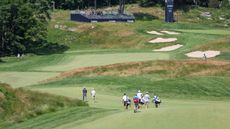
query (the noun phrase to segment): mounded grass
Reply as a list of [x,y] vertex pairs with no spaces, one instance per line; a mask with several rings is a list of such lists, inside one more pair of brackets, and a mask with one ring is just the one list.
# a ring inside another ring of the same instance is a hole
[[[121,97],[118,97],[116,93],[115,95],[114,92],[108,90],[108,86],[107,88],[102,85],[89,85],[91,84],[85,85],[77,84],[74,84],[70,85],[66,85],[63,87],[58,87],[60,86],[54,87],[48,87],[50,86],[41,87],[29,88],[32,90],[47,93],[64,96],[72,98],[82,99],[82,87],[85,86],[87,87],[88,92],[89,92],[91,91],[93,87],[95,88],[97,93],[96,98],[96,103],[92,102],[92,97],[91,99],[90,93],[88,93],[88,98],[86,99],[90,102],[87,103],[91,106],[90,107],[104,108],[109,109],[120,109],[121,107]],[[121,93],[118,94],[121,95]]]
[[[230,92],[229,81],[229,66],[230,66],[228,61],[209,61],[190,60],[186,61],[154,61],[131,63],[111,65],[106,66],[81,69],[64,73],[59,77],[54,78],[53,81],[43,84],[34,87],[45,87],[49,88],[56,87],[63,87],[67,86],[80,87],[91,85],[91,87],[96,87],[100,89],[105,92],[107,91],[115,94],[119,92],[126,92],[135,93],[139,88],[143,91],[148,91],[152,94],[157,94],[164,97],[168,97],[173,96],[177,98],[190,98],[221,99],[230,97],[229,90]],[[54,81],[59,78],[63,80]]]
[[114,94],[126,92],[134,94],[138,89],[162,96],[163,97],[170,98],[172,95],[175,98],[192,98],[197,99],[201,98],[206,99],[229,99],[230,95],[229,93],[230,89],[229,85],[230,81],[229,77],[184,77],[168,79],[163,80],[156,77],[151,74],[147,76],[138,76],[120,77],[108,76],[86,77],[79,77],[71,78],[60,81],[54,82],[49,84],[45,84],[41,87],[55,87],[74,86],[81,87],[90,85],[91,87],[95,87],[100,86],[99,88],[103,87],[104,92],[109,92]]
[[25,121],[31,118],[39,116],[43,114],[53,112],[70,107],[79,106],[87,106],[87,104],[79,100],[75,99],[71,99],[64,97],[51,95],[43,93],[39,93],[34,91],[30,91],[21,89],[14,89],[12,88],[8,85],[4,84],[0,84],[0,119],[0,128],[2,128],[14,124]]

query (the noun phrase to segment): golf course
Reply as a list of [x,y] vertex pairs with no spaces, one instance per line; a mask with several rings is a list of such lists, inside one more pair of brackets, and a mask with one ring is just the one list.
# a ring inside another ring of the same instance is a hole
[[[197,20],[204,8],[194,8],[187,12],[183,12],[180,10],[174,11],[179,20],[173,23],[168,23],[164,22],[163,10],[159,7],[152,7],[144,8],[135,4],[131,4],[126,7],[128,11],[134,14],[136,21],[132,23],[120,22],[108,22],[86,23],[70,21],[70,10],[57,9],[51,12],[51,19],[48,23],[48,30],[47,39],[50,43],[54,43],[66,47],[66,50],[61,52],[44,54],[37,54],[27,53],[21,57],[13,56],[0,57],[0,128],[5,129],[230,129],[230,27],[230,23],[223,23],[219,21],[204,19]],[[143,106],[134,114],[134,103],[126,110],[121,100],[125,92],[131,100],[136,94],[139,89],[144,95],[147,91],[151,98],[149,108]],[[151,100],[155,94],[159,96],[162,101],[158,109]],[[151,43],[150,41],[158,38],[163,39],[175,38],[175,41]],[[82,101],[82,90],[84,86],[88,90],[87,101]],[[94,102],[89,92],[94,88],[96,91],[96,100]],[[192,58],[187,54],[192,52],[200,52],[202,55],[196,54]],[[209,9],[210,12],[218,16],[219,12]],[[179,44],[178,48],[169,48]],[[146,33],[152,31],[154,34]]]

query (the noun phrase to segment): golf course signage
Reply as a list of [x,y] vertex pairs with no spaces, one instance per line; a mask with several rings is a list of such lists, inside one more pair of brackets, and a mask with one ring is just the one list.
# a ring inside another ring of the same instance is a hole
[[174,22],[173,9],[173,1],[175,0],[165,0],[165,22]]

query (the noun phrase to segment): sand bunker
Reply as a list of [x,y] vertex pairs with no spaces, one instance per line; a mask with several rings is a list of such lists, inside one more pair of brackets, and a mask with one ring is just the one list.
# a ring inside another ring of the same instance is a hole
[[147,31],[148,35],[149,34],[162,35],[163,35],[163,34],[156,31]]
[[175,44],[177,45],[173,45],[171,46],[165,47],[158,49],[152,50],[155,51],[172,51],[177,49],[183,46],[184,45],[179,44]]
[[208,50],[210,51],[198,51],[192,52],[185,54],[186,56],[196,58],[204,58],[204,53],[206,57],[206,58],[210,58],[215,57],[218,55],[220,55],[220,51],[214,51]]
[[177,38],[157,38],[148,42],[151,43],[162,43],[173,42],[177,40]]
[[180,34],[180,33],[169,31],[162,31],[160,32],[172,35],[176,35]]

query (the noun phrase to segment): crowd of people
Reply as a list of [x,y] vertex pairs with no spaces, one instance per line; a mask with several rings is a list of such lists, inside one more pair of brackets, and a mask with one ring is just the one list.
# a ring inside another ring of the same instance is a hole
[[[138,110],[139,109],[143,107],[144,106],[146,107],[144,108],[149,108],[149,104],[151,100],[151,98],[148,92],[144,93],[146,94],[144,96],[143,94],[139,89],[138,91],[133,98],[134,109],[134,113],[136,113]],[[130,105],[131,108],[131,100],[125,92],[123,98],[122,96],[122,101],[124,105],[124,106],[127,110]],[[158,108],[161,102],[160,98],[158,97],[160,96],[155,95],[152,99],[152,101],[154,104],[156,108]]]
[[[161,101],[159,97],[160,96],[154,95],[154,96],[151,100],[151,98],[148,92],[147,91],[144,95],[139,89],[138,92],[134,95],[133,99],[134,111],[135,114],[138,110],[138,109],[143,108],[143,105],[146,109],[150,107],[149,106],[150,102],[154,103],[155,107],[158,108],[161,103]],[[123,106],[126,108],[124,109],[129,109],[127,108],[131,107],[132,101],[128,96],[125,92],[122,98],[122,100]],[[93,87],[90,93],[93,101],[95,104],[96,98],[96,91]],[[87,90],[85,86],[82,91],[83,98],[82,99],[83,101],[87,101]]]

